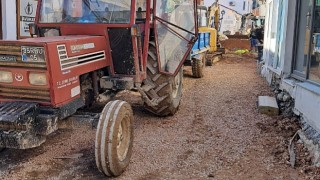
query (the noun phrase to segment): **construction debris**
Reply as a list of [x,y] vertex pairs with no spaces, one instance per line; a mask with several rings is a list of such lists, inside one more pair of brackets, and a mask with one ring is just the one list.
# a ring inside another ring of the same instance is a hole
[[262,114],[265,114],[269,116],[275,116],[279,115],[279,108],[276,99],[274,97],[264,96],[259,96],[258,105],[259,112]]

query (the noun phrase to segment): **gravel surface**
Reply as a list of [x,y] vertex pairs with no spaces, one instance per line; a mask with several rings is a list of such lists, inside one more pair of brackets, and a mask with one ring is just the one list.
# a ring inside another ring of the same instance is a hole
[[[251,58],[229,54],[218,63],[211,67],[207,67],[205,71],[205,77],[201,79],[195,79],[191,77],[191,67],[185,67],[184,94],[180,109],[175,116],[164,118],[155,117],[143,110],[142,103],[137,92],[123,92],[117,95],[117,99],[124,99],[132,104],[135,115],[135,134],[133,154],[128,170],[118,179],[245,179],[298,179],[313,178],[300,168],[293,169],[287,164],[286,145],[294,129],[283,129],[276,122],[280,121],[281,117],[271,118],[257,113],[257,96],[273,95],[267,84],[256,72],[256,62]],[[0,179],[105,179],[95,167],[94,154],[94,147],[95,129],[88,127],[79,127],[72,129],[60,130],[50,136],[45,144],[41,147],[29,150],[4,150],[0,155]],[[76,158],[60,158],[75,154]],[[282,134],[286,131],[290,134]]]

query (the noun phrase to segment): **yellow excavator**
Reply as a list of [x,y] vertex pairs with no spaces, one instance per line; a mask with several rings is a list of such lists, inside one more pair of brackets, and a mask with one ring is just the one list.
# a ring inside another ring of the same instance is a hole
[[205,6],[198,5],[197,9],[198,17],[198,38],[193,47],[190,53],[190,55],[187,59],[188,61],[184,64],[188,66],[191,61],[192,71],[193,77],[198,78],[202,78],[204,75],[204,70],[205,66],[212,66],[214,62],[219,61],[219,59],[222,55],[224,53],[219,50],[221,50],[218,36],[218,31],[220,24],[220,9],[218,3],[214,3],[208,8]]
[[218,30],[220,29],[220,20],[221,22],[220,15],[220,6],[217,1],[216,3],[215,1],[209,8],[208,6],[207,15],[207,22],[208,22],[206,27],[200,27],[199,25],[199,32],[210,32],[210,48],[207,55],[207,63],[205,63],[209,66],[212,66],[214,62],[219,61],[219,58],[225,53],[225,49],[221,47],[219,40]]
[[218,4],[217,3],[213,3],[208,9],[206,15],[207,13],[207,26],[199,26],[199,32],[210,32],[211,36],[210,41],[210,48],[209,52],[213,52],[217,51],[217,42],[219,25],[220,17],[220,9]]

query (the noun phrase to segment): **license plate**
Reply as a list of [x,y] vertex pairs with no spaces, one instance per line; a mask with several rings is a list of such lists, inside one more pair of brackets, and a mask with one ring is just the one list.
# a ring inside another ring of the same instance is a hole
[[44,48],[42,47],[23,46],[21,48],[22,61],[25,62],[45,62],[45,57]]

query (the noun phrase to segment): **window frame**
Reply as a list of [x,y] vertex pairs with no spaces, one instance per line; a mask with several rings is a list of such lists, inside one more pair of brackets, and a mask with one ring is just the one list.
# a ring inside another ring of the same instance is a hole
[[[316,82],[312,80],[309,79],[310,75],[311,59],[311,54],[310,54],[312,46],[312,34],[314,33],[310,33],[309,38],[309,45],[307,61],[307,67],[306,74],[303,73],[297,70],[296,69],[296,62],[298,61],[297,57],[298,41],[299,35],[298,37],[299,28],[299,24],[301,20],[300,17],[301,10],[301,6],[303,2],[303,0],[299,0],[297,1],[296,10],[295,26],[294,35],[295,33],[294,40],[294,49],[293,53],[292,70],[291,77],[301,81],[305,81],[313,84],[320,85],[320,82]],[[310,25],[312,30],[313,30],[314,24],[315,14],[315,10],[316,0],[313,0],[313,7],[311,15],[311,20]]]
[[88,22],[90,23],[82,22],[71,23],[69,22],[41,22],[41,18],[42,14],[41,14],[43,2],[45,0],[36,0],[38,1],[38,5],[37,10],[39,13],[36,18],[36,20],[37,24],[44,25],[51,25],[55,26],[64,25],[71,25],[69,24],[78,25],[93,25],[97,24],[112,25],[116,25],[114,26],[121,25],[132,25],[135,20],[132,15],[135,11],[133,7],[135,7],[136,0],[129,0],[131,1],[130,10],[129,22],[112,23],[94,22]]

